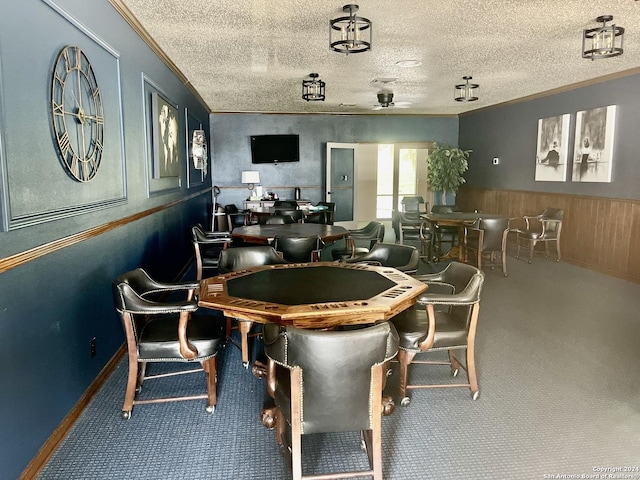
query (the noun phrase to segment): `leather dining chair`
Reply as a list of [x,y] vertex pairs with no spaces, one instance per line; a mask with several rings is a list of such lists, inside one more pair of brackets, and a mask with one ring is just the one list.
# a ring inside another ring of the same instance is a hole
[[[264,245],[256,245],[254,246],[248,246],[229,248],[220,252],[220,256],[218,266],[218,270],[220,274],[239,271],[245,269],[265,265],[271,265],[284,264],[289,263],[277,253],[273,247]],[[248,369],[249,363],[249,350],[248,339],[254,322],[247,320],[242,320],[238,319],[238,329],[240,333],[241,341],[240,347],[243,366]],[[226,335],[228,341],[231,337],[231,319],[227,317]]]
[[345,239],[345,247],[332,250],[332,256],[334,260],[339,260],[359,256],[368,252],[375,244],[384,241],[385,227],[382,222],[372,221],[362,228],[349,230],[349,233]]
[[[388,362],[397,354],[398,337],[391,323],[385,322],[371,326],[353,330],[337,331],[305,330],[290,326],[282,327],[276,324],[266,324],[264,331],[265,352],[276,371],[268,390],[275,401],[275,407],[263,411],[263,425],[276,429],[276,440],[291,466],[293,479],[348,478],[370,476],[377,480],[382,480],[382,414],[392,414],[394,405],[391,399],[382,397]],[[360,431],[362,448],[366,450],[370,469],[357,472],[338,472],[304,475],[303,468],[302,436],[310,434]]]
[[299,209],[295,209],[277,208],[274,212],[275,215],[282,215],[280,216],[286,215],[291,216],[297,223],[301,223],[304,218],[304,212]]
[[526,225],[525,229],[515,229],[517,249],[516,258],[519,258],[521,241],[529,244],[529,258],[528,263],[532,263],[532,260],[535,247],[538,242],[543,242],[545,246],[545,253],[548,258],[549,254],[549,243],[554,243],[556,247],[557,261],[559,262],[561,258],[560,241],[560,236],[564,211],[563,209],[550,208],[546,208],[540,215],[525,215],[524,218]]
[[[199,286],[199,282],[166,283],[153,280],[143,269],[138,268],[118,276],[114,281],[112,287],[114,305],[125,331],[128,355],[128,377],[125,398],[122,410],[122,418],[129,419],[134,405],[193,399],[207,399],[206,412],[213,413],[217,401],[216,393],[217,375],[217,355],[222,339],[223,324],[213,316],[194,316],[198,306],[193,294]],[[205,371],[207,394],[202,395],[144,399],[136,399],[136,394],[141,391],[144,380]],[[200,363],[202,368],[147,376],[147,365],[156,362],[175,362]]]
[[234,204],[227,204],[224,208],[225,212],[227,216],[227,223],[229,231],[234,229],[232,228],[238,227],[245,226],[250,224],[251,216],[251,212],[248,210],[241,210]]
[[220,252],[232,244],[232,239],[229,232],[210,232],[204,231],[200,225],[194,225],[191,230],[196,264],[196,276],[197,280],[202,280],[204,272],[208,270],[217,273],[218,262]]
[[[398,395],[401,399],[401,405],[408,406],[411,400],[408,394],[408,389],[415,389],[445,387],[469,387],[474,401],[480,395],[475,366],[475,341],[480,302],[480,296],[485,276],[477,267],[453,261],[441,272],[415,277],[429,285],[429,289],[418,298],[416,304],[392,318],[392,322],[396,328],[400,341],[397,360],[400,366]],[[408,368],[413,364],[449,365],[453,377],[457,377],[460,367],[466,370],[468,382],[463,383],[451,383],[422,385],[408,384]],[[448,351],[448,361],[438,361],[416,360],[417,355],[438,351]],[[455,353],[458,349],[466,352],[466,362],[462,363]]]
[[493,269],[496,266],[501,266],[503,275],[507,277],[506,249],[507,251],[507,236],[509,232],[509,218],[481,218],[472,226],[465,227],[465,257],[469,258],[469,252],[471,252],[475,258],[477,267],[481,270],[483,266],[488,266]]
[[334,225],[335,211],[335,202],[318,202],[317,207],[321,207],[324,208],[316,211],[311,211],[307,213],[304,222],[307,223],[313,223],[330,225]]
[[264,217],[264,224],[274,225],[275,224],[279,225],[297,223],[295,219],[290,215],[272,215]]
[[288,262],[303,263],[319,261],[324,244],[319,236],[296,237],[280,236],[276,236],[272,244],[276,251]]
[[346,263],[366,263],[372,265],[378,265],[388,267],[392,267],[402,272],[409,274],[416,273],[419,265],[420,257],[419,251],[414,247],[409,245],[405,245],[381,243],[376,243],[369,252],[360,256],[343,260]]

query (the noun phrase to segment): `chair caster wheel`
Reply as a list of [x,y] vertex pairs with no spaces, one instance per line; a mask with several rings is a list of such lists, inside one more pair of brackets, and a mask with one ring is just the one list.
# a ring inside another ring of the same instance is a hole
[[411,398],[407,396],[408,397],[403,397],[400,402],[401,406],[405,407],[411,404]]
[[529,259],[528,264],[532,264],[532,261],[530,260]]
[[142,391],[142,387],[141,385],[137,387],[136,386],[135,392],[138,394]]
[[456,369],[452,371],[452,377],[456,378],[459,373],[459,369]]
[[389,377],[393,375],[393,372],[391,368],[389,368],[386,372],[386,376]]
[[249,362],[243,362],[243,367],[246,369],[250,368],[249,367]]
[[215,412],[215,405],[210,405],[206,407],[205,410],[207,413],[212,414]]
[[479,391],[474,391],[476,392],[472,392],[472,400],[476,401],[479,397]]
[[126,420],[130,419],[131,415],[131,411],[124,411],[124,409],[121,413],[121,417]]

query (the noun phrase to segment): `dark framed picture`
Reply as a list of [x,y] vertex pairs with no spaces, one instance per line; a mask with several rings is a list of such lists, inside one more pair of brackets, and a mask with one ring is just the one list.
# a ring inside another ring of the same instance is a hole
[[601,182],[608,183],[612,181],[613,152],[616,114],[616,105],[606,106],[577,112],[576,119],[574,158],[572,177],[573,182]]
[[557,116],[539,119],[538,124],[537,149],[536,154],[535,181],[566,181],[566,176],[568,161],[569,132],[570,114],[564,114]]
[[180,177],[179,131],[178,109],[167,99],[157,92],[152,92],[152,114],[153,160],[153,178],[172,177]]

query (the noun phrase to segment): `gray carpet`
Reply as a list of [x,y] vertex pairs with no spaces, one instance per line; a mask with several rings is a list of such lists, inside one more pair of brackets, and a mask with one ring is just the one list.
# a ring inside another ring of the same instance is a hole
[[[412,391],[412,404],[383,419],[383,448],[384,478],[391,480],[422,479],[508,479],[587,478],[601,468],[640,466],[640,286],[563,263],[537,257],[532,264],[509,257],[507,279],[497,270],[487,270],[477,337],[477,364],[481,398],[472,402],[468,388]],[[264,383],[242,367],[238,349],[229,345],[220,355],[218,407],[212,416],[205,413],[203,400],[137,406],[128,422],[119,418],[126,380],[126,364],[123,360],[39,475],[39,479],[290,479],[290,472],[276,446],[273,432],[263,428],[259,413],[267,397]],[[362,468],[366,463],[356,434],[305,436],[305,473],[345,468]],[[447,367],[414,366],[409,377],[425,382],[449,376]],[[171,383],[170,390],[204,390],[201,375],[189,375]],[[392,393],[397,374],[388,379],[387,390]],[[153,394],[154,387],[145,383],[145,393]],[[253,352],[259,351],[259,342],[254,344]]]

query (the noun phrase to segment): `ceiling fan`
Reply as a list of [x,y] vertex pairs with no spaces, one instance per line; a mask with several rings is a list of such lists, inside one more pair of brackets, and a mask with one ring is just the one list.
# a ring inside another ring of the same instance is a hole
[[393,98],[394,96],[393,92],[386,91],[382,91],[377,94],[378,103],[373,108],[373,110],[380,110],[386,108],[409,108],[412,104],[409,102],[393,102]]

